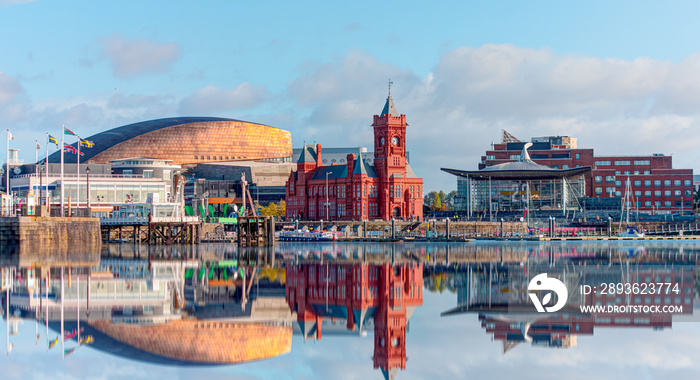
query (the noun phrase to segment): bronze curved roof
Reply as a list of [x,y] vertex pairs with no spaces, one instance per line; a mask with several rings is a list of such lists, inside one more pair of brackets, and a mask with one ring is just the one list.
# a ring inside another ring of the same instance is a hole
[[148,325],[118,324],[108,320],[90,322],[91,327],[130,348],[145,352],[153,356],[151,361],[158,362],[195,365],[218,364],[234,364],[270,358],[291,352],[292,327],[257,323],[239,323],[211,320],[204,321],[192,320],[176,320],[162,324]]
[[[81,147],[81,162],[90,163],[107,163],[113,159],[120,159],[125,154],[130,157],[141,156],[163,159],[171,159],[176,164],[187,163],[176,157],[165,157],[173,155],[172,151],[186,151],[187,161],[191,160],[194,155],[221,154],[217,151],[213,151],[209,145],[216,147],[221,144],[222,151],[246,150],[255,145],[260,146],[262,156],[291,156],[291,134],[287,131],[263,124],[227,118],[207,117],[173,117],[139,122],[111,129],[83,139],[94,142],[94,146],[90,148]],[[256,128],[256,131],[249,131],[244,135],[225,129],[232,126],[242,128],[240,132],[247,131],[246,128]],[[49,163],[60,163],[60,150],[49,155]],[[64,154],[64,163],[76,163],[78,157],[73,154]],[[77,147],[76,137],[67,136],[65,144]],[[115,154],[109,154],[110,150],[126,150]],[[189,153],[193,146],[201,148]],[[251,160],[259,157],[246,157]],[[55,136],[59,141],[61,136]],[[124,149],[127,144],[130,149]]]

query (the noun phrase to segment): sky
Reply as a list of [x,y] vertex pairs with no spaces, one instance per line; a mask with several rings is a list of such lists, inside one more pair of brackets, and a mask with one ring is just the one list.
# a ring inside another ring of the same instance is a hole
[[665,153],[674,156],[674,168],[694,168],[700,160],[700,136],[693,132],[700,122],[700,22],[700,3],[692,1],[592,1],[577,3],[554,1],[444,1],[420,4],[416,2],[240,1],[94,1],[0,0],[0,128],[10,129],[15,138],[10,144],[26,162],[35,162],[35,140],[45,141],[46,132],[57,135],[62,124],[85,137],[130,123],[173,116],[211,116],[232,118],[271,125],[291,132],[293,147],[315,142],[329,148],[372,145],[372,116],[380,112],[386,100],[389,80],[396,107],[408,119],[407,145],[415,173],[424,179],[424,190],[456,190],[456,179],[439,168],[475,169],[491,142],[499,142],[503,128],[522,140],[549,135],[577,136],[579,148],[593,148],[600,155]]

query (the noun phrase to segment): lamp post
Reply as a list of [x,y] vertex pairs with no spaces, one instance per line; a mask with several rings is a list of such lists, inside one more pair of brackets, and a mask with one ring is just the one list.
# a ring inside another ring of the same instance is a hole
[[85,170],[86,174],[87,188],[87,205],[88,211],[91,215],[91,207],[90,188],[89,179],[90,169],[88,165]]
[[328,180],[329,172],[326,172],[326,184],[325,188],[326,198],[326,215],[325,215],[328,220],[330,220],[329,211],[329,197]]

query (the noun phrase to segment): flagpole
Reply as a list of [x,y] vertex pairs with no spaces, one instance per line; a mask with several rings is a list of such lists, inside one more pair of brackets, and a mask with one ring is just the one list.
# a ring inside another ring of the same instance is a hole
[[61,137],[61,145],[59,149],[61,153],[60,156],[60,173],[61,185],[60,183],[61,189],[61,217],[65,217],[64,204],[64,159],[63,155],[64,145],[64,125],[62,125]]
[[46,174],[46,181],[45,185],[46,189],[46,204],[49,217],[51,212],[50,207],[50,203],[49,201],[50,197],[48,192],[49,170],[48,153],[49,135],[47,131],[46,133],[46,156],[45,160]]
[[79,209],[80,205],[79,203],[80,199],[80,171],[79,167],[80,159],[80,138],[78,135],[77,150],[78,151],[77,158],[77,163],[76,170],[77,176],[76,207],[76,211]]
[[35,140],[36,145],[35,158],[35,174],[38,173],[38,152],[40,148],[39,147],[38,140]]
[[9,150],[10,132],[8,128],[7,130],[7,134],[6,138],[7,138],[6,161],[6,194],[8,197],[8,210],[7,214],[9,217],[11,212],[12,206],[12,201],[9,182],[9,174],[10,170],[9,163]]

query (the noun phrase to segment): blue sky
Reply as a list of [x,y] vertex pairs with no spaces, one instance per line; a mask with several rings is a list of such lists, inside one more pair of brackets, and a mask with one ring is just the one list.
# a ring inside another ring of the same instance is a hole
[[388,79],[393,80],[392,94],[399,112],[406,114],[410,125],[407,142],[415,172],[426,180],[425,190],[456,188],[455,177],[439,171],[440,167],[474,169],[488,144],[499,139],[502,128],[523,139],[551,133],[579,137],[579,147],[595,148],[599,154],[674,154],[674,167],[691,169],[700,158],[696,148],[699,139],[694,132],[700,120],[700,26],[695,19],[700,10],[698,2],[588,2],[577,4],[555,1],[462,1],[423,3],[354,1],[340,3],[316,1],[279,2],[185,1],[42,1],[0,0],[0,128],[9,128],[17,138],[12,144],[26,161],[34,161],[33,141],[49,132],[58,133],[61,123],[85,136],[133,122],[172,116],[221,116],[269,124],[292,132],[293,146],[315,141],[326,146],[367,146],[372,143],[370,123],[385,103]]

